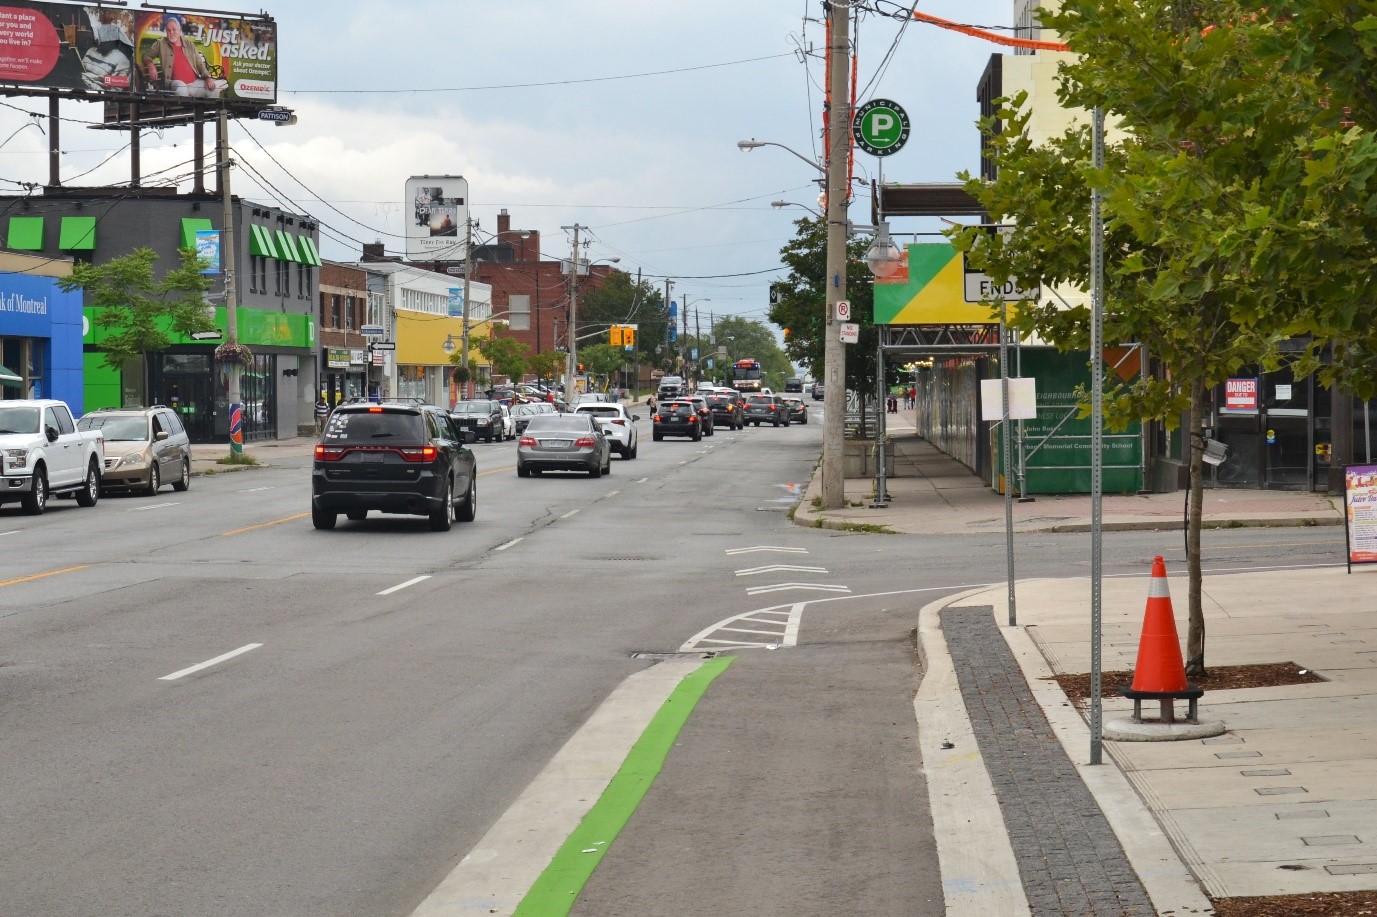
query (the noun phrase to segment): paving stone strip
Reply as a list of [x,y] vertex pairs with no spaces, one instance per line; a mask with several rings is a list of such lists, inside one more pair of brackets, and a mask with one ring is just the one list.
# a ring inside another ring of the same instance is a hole
[[950,607],[941,614],[943,630],[982,758],[988,768],[1013,847],[1032,917],[1152,917],[1154,911],[1149,898],[1108,823],[1065,752],[1028,687],[1023,673],[995,623],[992,606]]

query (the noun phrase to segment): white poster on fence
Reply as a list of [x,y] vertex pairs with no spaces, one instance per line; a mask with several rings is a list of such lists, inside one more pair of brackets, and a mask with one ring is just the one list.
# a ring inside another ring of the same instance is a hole
[[[1035,382],[1035,378],[1020,378],[1010,377],[1008,381],[1010,401],[1009,416],[1012,420],[1033,419],[1037,417]],[[986,421],[999,421],[1003,419],[1003,384],[1000,378],[981,380],[981,420]]]

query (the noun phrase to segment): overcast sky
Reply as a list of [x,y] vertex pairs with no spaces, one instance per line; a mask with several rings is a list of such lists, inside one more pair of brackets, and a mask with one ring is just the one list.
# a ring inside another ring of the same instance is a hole
[[[405,2],[282,0],[262,7],[279,22],[279,102],[297,111],[299,124],[285,127],[243,120],[232,127],[235,195],[309,214],[322,224],[322,255],[353,261],[362,242],[382,241],[389,251],[403,251],[405,180],[412,175],[464,175],[481,234],[495,232],[498,210],[507,209],[514,228],[539,229],[546,257],[569,257],[568,224],[588,226],[589,258],[620,257],[619,267],[657,284],[675,278],[674,296],[709,312],[765,320],[769,280],[781,275],[779,253],[802,210],[770,208],[780,198],[817,207],[816,170],[778,147],[739,152],[735,142],[750,137],[785,144],[812,160],[820,157],[824,37],[821,0],[699,0],[690,4],[634,0],[409,0]],[[863,16],[858,33],[860,101],[887,97],[906,107],[914,136],[902,151],[883,160],[885,181],[952,181],[960,170],[978,171],[976,82],[998,46],[963,34],[871,13]],[[68,185],[128,183],[126,135],[64,124],[62,179]],[[12,107],[0,109],[0,189],[15,194],[17,181],[47,182],[46,138]],[[1008,29],[1014,0],[921,0],[919,10],[956,21]],[[193,149],[191,128],[173,128],[143,138],[142,170],[182,173]],[[64,101],[62,117],[89,122],[100,117],[97,107]],[[857,152],[858,175],[875,179],[879,159]],[[8,98],[7,105],[46,113],[46,100]],[[869,223],[868,200],[853,203],[852,220]],[[911,220],[898,220],[895,231],[933,228]]]

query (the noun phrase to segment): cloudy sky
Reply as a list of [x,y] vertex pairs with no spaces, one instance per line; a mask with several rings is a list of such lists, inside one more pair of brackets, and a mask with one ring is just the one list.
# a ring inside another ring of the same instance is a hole
[[[293,127],[243,121],[232,126],[235,195],[307,213],[322,223],[325,258],[355,260],[362,242],[382,241],[389,251],[403,251],[405,179],[413,175],[464,175],[481,234],[495,231],[498,210],[507,209],[514,228],[539,229],[546,257],[569,257],[570,238],[561,226],[585,225],[590,259],[620,257],[619,267],[657,284],[673,277],[675,297],[709,312],[764,320],[769,280],[780,275],[778,251],[791,236],[799,208],[771,209],[775,199],[817,206],[816,171],[784,150],[768,147],[742,153],[735,142],[750,137],[782,143],[811,159],[820,159],[824,37],[821,0],[703,0],[680,4],[645,0],[409,0],[405,2],[283,0],[263,5],[279,24],[279,100],[300,117]],[[914,124],[907,148],[883,161],[885,181],[951,181],[960,170],[978,171],[976,84],[996,45],[928,25],[868,13],[858,31],[860,101],[882,96],[901,103]],[[62,130],[64,185],[118,184],[130,178],[125,135],[69,123]],[[14,194],[17,181],[47,181],[46,137],[16,108],[46,112],[46,100],[10,98],[0,110],[0,189]],[[959,22],[1008,29],[1014,0],[920,0],[919,10]],[[191,128],[173,128],[143,138],[143,172],[182,173],[192,150]],[[61,115],[76,122],[98,119],[96,107],[67,101]],[[858,152],[858,175],[876,179],[879,160]],[[853,204],[852,220],[869,223],[868,203]],[[901,219],[896,232],[934,228]]]

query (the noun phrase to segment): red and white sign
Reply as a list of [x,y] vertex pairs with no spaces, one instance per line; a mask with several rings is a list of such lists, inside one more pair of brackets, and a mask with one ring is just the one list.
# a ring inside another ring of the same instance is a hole
[[1255,378],[1237,378],[1225,380],[1225,402],[1224,409],[1231,411],[1257,411],[1259,404],[1259,380]]

